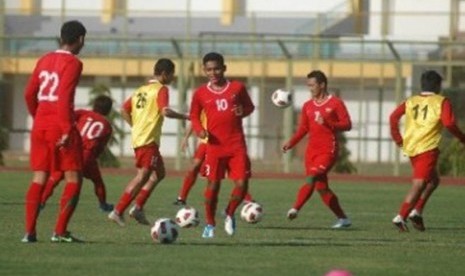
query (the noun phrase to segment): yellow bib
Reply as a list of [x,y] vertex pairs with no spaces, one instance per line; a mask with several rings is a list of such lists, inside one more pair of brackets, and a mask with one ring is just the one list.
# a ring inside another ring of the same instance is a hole
[[132,146],[135,148],[154,143],[160,146],[161,129],[163,124],[164,118],[161,114],[161,110],[158,109],[157,99],[159,90],[164,86],[158,82],[150,82],[149,84],[142,86],[136,90],[131,99],[132,109]]
[[410,97],[406,100],[405,123],[405,133],[403,139],[403,151],[408,156],[415,156],[438,147],[441,137],[442,124],[441,123],[441,113],[444,97],[433,93],[432,95],[422,96],[418,95]]

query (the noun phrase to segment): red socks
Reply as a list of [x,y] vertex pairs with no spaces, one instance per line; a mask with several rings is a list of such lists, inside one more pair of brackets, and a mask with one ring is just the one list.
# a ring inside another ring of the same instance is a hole
[[328,192],[324,193],[321,197],[325,205],[329,207],[334,214],[335,214],[337,218],[346,218],[346,216],[344,212],[340,206],[337,196],[330,190],[328,188]]
[[204,193],[205,201],[204,206],[205,204],[205,212],[206,222],[207,224],[215,226],[216,224],[215,219],[215,215],[217,206],[218,196],[218,191],[213,190],[208,188],[208,185]]
[[197,172],[193,171],[189,171],[186,175],[184,179],[183,183],[179,196],[179,198],[185,201],[189,193],[189,192],[194,185],[197,178]]
[[237,208],[241,203],[244,197],[244,194],[247,192],[245,191],[247,190],[236,187],[235,187],[231,193],[231,196],[227,207],[226,210],[225,209],[227,215],[232,216],[235,212]]
[[81,188],[81,184],[72,182],[68,182],[65,187],[60,201],[60,210],[58,218],[55,229],[55,234],[60,235],[64,235],[66,231],[68,223],[74,212],[79,199],[80,192]]
[[151,191],[145,190],[146,189],[141,189],[138,194],[136,198],[135,203],[138,208],[142,209],[148,199],[151,194]]
[[32,182],[29,187],[28,192],[27,190],[25,201],[26,199],[25,206],[25,230],[27,234],[32,235],[36,234],[36,224],[39,211],[41,196],[44,186],[36,182]]
[[121,197],[118,203],[114,209],[115,210],[117,214],[121,215],[127,208],[130,204],[133,198],[130,193],[124,192]]
[[305,183],[300,188],[298,192],[296,201],[294,204],[293,208],[300,210],[302,207],[311,196],[314,190],[314,186],[313,184]]

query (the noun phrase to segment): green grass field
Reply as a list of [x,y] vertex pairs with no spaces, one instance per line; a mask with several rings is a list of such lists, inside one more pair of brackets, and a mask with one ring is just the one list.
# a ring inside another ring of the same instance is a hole
[[[223,232],[223,220],[219,215],[216,237],[210,240],[201,239],[202,226],[191,229],[181,229],[177,242],[169,245],[153,244],[149,234],[149,227],[138,225],[127,217],[128,225],[122,228],[108,221],[105,214],[98,209],[92,185],[85,181],[80,202],[69,228],[74,235],[85,240],[84,244],[53,244],[49,241],[56,217],[57,205],[62,185],[58,188],[39,218],[38,233],[39,243],[23,245],[20,241],[23,235],[23,201],[30,177],[29,172],[1,172],[0,177],[0,275],[246,275],[322,275],[334,268],[344,268],[357,275],[465,275],[465,266],[461,266],[465,258],[465,188],[456,186],[441,186],[433,197],[425,211],[426,232],[398,233],[390,223],[409,185],[383,183],[359,183],[335,182],[331,184],[353,222],[353,227],[345,230],[329,230],[335,219],[316,194],[304,207],[296,220],[290,222],[284,217],[292,203],[300,183],[294,180],[253,179],[251,190],[256,199],[264,205],[265,213],[264,220],[255,226],[239,221],[235,237],[229,237]],[[174,217],[178,207],[172,205],[181,182],[181,178],[168,178],[155,190],[146,207],[146,212],[151,220],[161,217]],[[130,176],[106,175],[109,202],[115,202]],[[192,191],[189,203],[203,213],[202,198],[204,181],[200,179]],[[218,209],[224,208],[228,194],[232,187],[229,181],[224,181]]]

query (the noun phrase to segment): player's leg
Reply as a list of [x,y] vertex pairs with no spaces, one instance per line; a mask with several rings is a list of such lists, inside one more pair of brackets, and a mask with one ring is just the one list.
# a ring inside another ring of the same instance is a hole
[[78,240],[71,236],[67,229],[68,224],[73,214],[78,203],[82,184],[82,148],[80,134],[74,129],[70,134],[68,145],[59,149],[57,155],[57,163],[58,169],[64,171],[65,184],[60,201],[60,209],[54,233],[52,237],[52,242],[74,242]]
[[54,171],[49,176],[44,188],[41,199],[41,208],[44,208],[47,200],[53,195],[53,191],[55,188],[60,182],[64,177],[64,173],[61,171]]
[[108,218],[112,221],[116,223],[121,226],[125,225],[123,214],[137,195],[141,189],[143,185],[147,182],[152,172],[152,166],[154,151],[153,145],[136,148],[135,151],[136,167],[138,168],[136,176],[131,179],[126,186],[118,202],[112,212],[109,213]]
[[438,150],[432,150],[410,158],[413,169],[413,176],[412,185],[410,189],[407,193],[399,209],[398,215],[394,218],[392,222],[401,232],[408,231],[406,220],[408,216],[420,198],[421,195],[427,187],[427,183],[429,179],[434,179],[435,175],[437,176],[435,168],[439,152]]
[[109,212],[113,210],[114,206],[107,202],[106,193],[106,189],[97,160],[95,158],[89,159],[84,158],[84,162],[85,166],[83,172],[84,177],[88,179],[93,183],[94,189],[94,193],[98,200],[100,209],[105,212]]
[[315,156],[307,152],[305,157],[306,175],[307,175],[305,181],[298,190],[295,201],[292,208],[287,212],[287,218],[290,220],[297,218],[299,211],[310,198],[312,195],[315,188],[315,183],[316,171],[318,171],[317,167],[314,166],[313,163]]
[[249,182],[248,180],[251,175],[251,167],[249,159],[246,153],[240,153],[227,159],[228,163],[227,165],[229,178],[233,181],[234,187],[231,193],[229,201],[227,207],[225,211],[227,216],[234,217],[234,214],[239,205],[241,204],[245,197],[248,192]]
[[218,195],[220,188],[220,181],[224,178],[225,172],[225,166],[221,158],[211,155],[207,155],[205,161],[205,176],[207,177],[208,183],[205,189],[204,193],[204,197],[205,219],[206,225],[202,237],[207,238],[213,238],[216,224],[215,217],[217,207],[218,199]]
[[177,198],[174,204],[177,205],[185,205],[189,193],[191,189],[195,184],[196,180],[205,157],[206,149],[206,145],[207,144],[203,143],[198,146],[190,167],[185,176],[181,189]]
[[31,134],[30,166],[33,171],[31,182],[25,196],[25,235],[21,242],[37,242],[36,233],[36,225],[39,212],[41,199],[45,183],[48,177],[48,171],[50,170],[52,162],[52,150],[54,146],[47,142],[45,132],[33,130]]
[[323,173],[316,178],[315,184],[315,188],[318,192],[324,204],[334,213],[337,218],[336,223],[331,228],[335,229],[343,228],[351,226],[351,222],[341,207],[337,196],[329,187],[327,174]]
[[419,231],[425,231],[423,216],[423,209],[430,197],[439,185],[440,180],[436,170],[431,180],[426,183],[426,186],[420,196],[411,212],[410,212],[408,217],[412,224],[415,229]]

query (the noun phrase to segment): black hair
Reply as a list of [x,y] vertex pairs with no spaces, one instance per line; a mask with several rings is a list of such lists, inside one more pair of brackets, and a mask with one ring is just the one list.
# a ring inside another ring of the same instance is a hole
[[82,23],[76,20],[72,20],[74,21],[68,21],[63,24],[61,28],[61,33],[60,37],[63,44],[73,44],[77,42],[81,36],[85,36],[86,34],[86,29]]
[[157,76],[161,75],[164,71],[167,75],[168,74],[174,73],[175,69],[175,65],[172,60],[165,58],[161,58],[155,63],[154,68],[154,75]]
[[438,93],[441,91],[442,78],[440,74],[433,70],[429,70],[424,72],[423,72],[421,76],[421,87],[422,91],[428,91]]
[[113,101],[109,96],[103,95],[98,95],[94,100],[93,107],[93,111],[94,111],[104,116],[106,116],[110,113],[112,109]]
[[314,70],[307,74],[307,78],[309,79],[311,78],[315,78],[318,84],[325,83],[327,87],[328,83],[327,78],[325,74],[322,71],[318,70]]
[[204,66],[207,62],[211,61],[215,61],[219,63],[220,65],[224,65],[224,59],[223,55],[220,54],[215,52],[211,52],[209,53],[208,53],[204,56],[202,61]]

